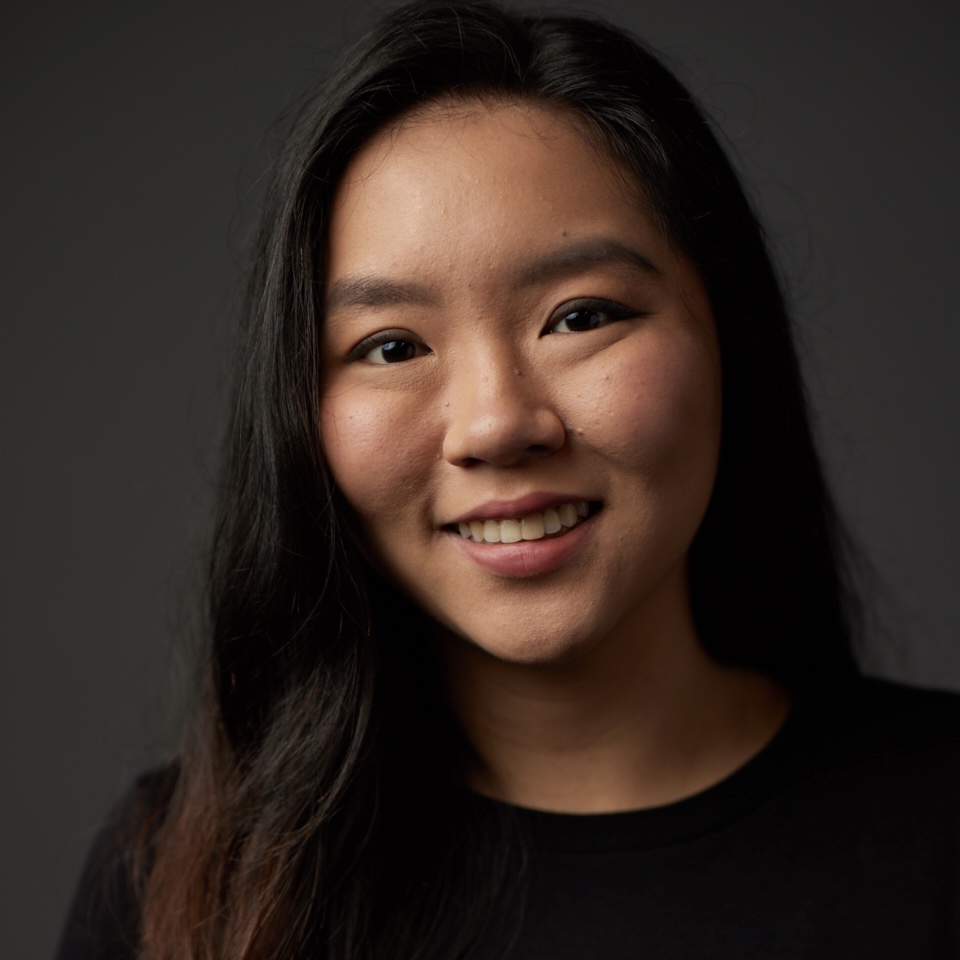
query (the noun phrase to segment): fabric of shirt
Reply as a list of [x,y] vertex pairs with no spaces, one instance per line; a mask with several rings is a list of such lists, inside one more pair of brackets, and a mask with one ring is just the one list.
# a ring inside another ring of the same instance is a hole
[[532,842],[529,908],[511,960],[563,960],[588,957],[606,960],[683,960],[880,958],[920,960],[960,959],[960,696],[911,690],[886,683],[864,682],[834,703],[799,703],[769,746],[727,780],[693,797],[661,808],[618,814],[576,816],[519,811]]
[[[662,807],[622,813],[577,815],[515,809],[527,839],[524,921],[510,950],[495,953],[506,960],[836,960],[960,960],[960,696],[863,679],[832,698],[799,700],[770,744],[726,780],[694,796]],[[109,853],[114,827],[101,835],[85,870],[58,954],[59,960],[130,960],[135,954],[136,908],[126,875]]]

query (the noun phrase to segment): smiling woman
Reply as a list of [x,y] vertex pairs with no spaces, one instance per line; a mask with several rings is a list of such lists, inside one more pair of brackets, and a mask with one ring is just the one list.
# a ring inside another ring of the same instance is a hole
[[596,20],[519,16],[489,4],[414,2],[384,20],[308,103],[282,155],[264,214],[244,322],[211,583],[210,647],[197,721],[177,758],[140,782],[93,854],[62,944],[61,958],[404,958],[953,957],[960,951],[960,705],[952,698],[860,679],[852,652],[856,607],[844,576],[843,539],[814,450],[788,320],[760,230],[733,171],[687,91],[636,42]]

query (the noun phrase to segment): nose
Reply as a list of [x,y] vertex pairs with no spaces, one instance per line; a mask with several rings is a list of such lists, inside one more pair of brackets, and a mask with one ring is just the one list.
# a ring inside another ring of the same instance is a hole
[[566,429],[550,398],[550,391],[541,378],[512,362],[490,363],[486,357],[481,370],[476,366],[453,377],[447,395],[447,422],[443,445],[443,456],[451,465],[462,466],[483,463],[501,467],[516,465],[524,460],[548,456],[561,448],[566,440]]

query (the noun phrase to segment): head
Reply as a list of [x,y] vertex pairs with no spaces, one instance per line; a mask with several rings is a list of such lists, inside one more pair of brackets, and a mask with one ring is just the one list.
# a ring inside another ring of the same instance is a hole
[[374,135],[351,161],[336,193],[327,232],[320,439],[338,489],[350,506],[359,542],[377,566],[455,640],[443,649],[490,656],[527,665],[580,665],[584,654],[620,651],[649,674],[668,669],[660,656],[676,661],[693,638],[686,589],[686,555],[711,498],[720,443],[721,383],[718,343],[708,298],[696,270],[661,227],[632,172],[588,140],[571,112],[531,102],[491,97],[432,101]]
[[689,93],[652,55],[630,38],[600,22],[526,18],[483,4],[423,3],[402,7],[361,43],[303,111],[278,166],[261,233],[246,336],[238,423],[244,461],[233,464],[233,474],[259,486],[258,515],[241,542],[261,552],[265,546],[258,524],[272,528],[272,569],[298,600],[302,625],[327,599],[368,611],[371,569],[353,545],[357,519],[338,490],[322,446],[326,312],[331,232],[348,169],[355,173],[373,156],[423,133],[426,124],[453,126],[509,110],[554,126],[539,133],[572,132],[595,158],[597,170],[659,237],[705,299],[722,379],[719,456],[689,553],[688,570],[693,610],[702,641],[713,657],[773,674],[791,686],[815,685],[846,673],[852,664],[841,593],[836,521],[816,457],[788,318],[764,237],[729,161]]

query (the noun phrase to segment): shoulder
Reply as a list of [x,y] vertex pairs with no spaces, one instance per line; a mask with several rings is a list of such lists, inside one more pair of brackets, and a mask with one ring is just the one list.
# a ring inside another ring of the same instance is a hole
[[859,798],[873,809],[899,810],[902,815],[923,810],[923,816],[941,816],[944,823],[960,826],[960,694],[951,691],[924,689],[881,679],[862,678],[815,708],[806,711],[814,716],[808,727],[815,732],[808,741],[813,776]]
[[920,754],[934,756],[941,750],[948,753],[960,748],[960,693],[945,690],[925,689],[887,680],[865,677],[852,684],[837,697],[828,716],[832,714],[837,722],[838,745],[866,750],[891,750],[899,754]]
[[91,846],[62,932],[56,960],[130,960],[136,955],[139,936],[139,915],[137,891],[137,875],[148,866],[150,838],[161,823],[178,776],[178,766],[173,763],[140,775],[108,816]]

